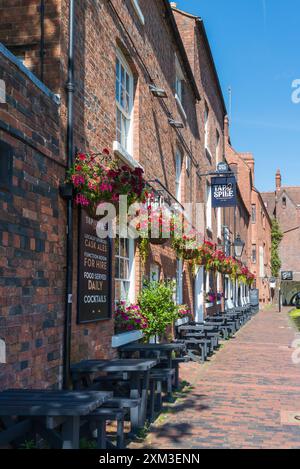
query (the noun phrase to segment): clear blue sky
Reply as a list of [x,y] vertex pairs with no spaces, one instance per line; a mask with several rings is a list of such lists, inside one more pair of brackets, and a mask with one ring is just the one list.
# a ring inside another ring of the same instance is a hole
[[232,87],[232,110],[231,137],[233,145],[238,151],[252,151],[256,161],[256,186],[260,191],[274,189],[275,172],[280,166],[284,185],[300,185],[300,104],[294,104],[291,99],[293,80],[300,79],[300,0],[177,0],[177,7],[203,18],[215,60],[228,109],[228,86]]

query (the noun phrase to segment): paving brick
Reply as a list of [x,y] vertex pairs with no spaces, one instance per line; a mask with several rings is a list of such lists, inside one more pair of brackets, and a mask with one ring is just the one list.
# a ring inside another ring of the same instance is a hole
[[286,310],[281,314],[274,311],[262,311],[247,324],[231,341],[225,342],[223,348],[205,365],[191,363],[180,365],[180,377],[191,384],[192,389],[185,399],[176,402],[167,416],[166,422],[155,425],[144,444],[131,443],[132,448],[175,449],[184,448],[203,449],[217,448],[248,449],[274,449],[279,448],[300,449],[300,426],[286,425],[281,416],[289,411],[300,412],[300,365],[293,364],[291,345],[297,333],[290,324]]

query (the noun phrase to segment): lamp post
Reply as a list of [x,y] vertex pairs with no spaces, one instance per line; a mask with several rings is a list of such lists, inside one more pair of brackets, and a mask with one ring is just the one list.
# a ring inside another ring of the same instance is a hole
[[239,258],[239,259],[242,258],[243,253],[245,245],[245,243],[241,238],[239,234],[238,234],[233,244],[234,250],[234,257]]

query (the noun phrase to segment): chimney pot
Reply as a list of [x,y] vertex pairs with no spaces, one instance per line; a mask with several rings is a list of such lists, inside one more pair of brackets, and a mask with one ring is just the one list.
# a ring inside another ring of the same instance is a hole
[[281,173],[279,168],[276,173],[276,190],[279,191],[281,190],[282,182],[282,178]]
[[177,6],[177,3],[175,2],[170,2],[171,8],[175,8],[176,10]]

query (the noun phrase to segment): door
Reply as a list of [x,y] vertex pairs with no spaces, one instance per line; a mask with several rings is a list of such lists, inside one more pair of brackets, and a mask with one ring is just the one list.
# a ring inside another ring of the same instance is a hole
[[204,319],[204,268],[202,265],[198,270],[195,279],[195,321],[198,322],[202,322]]

